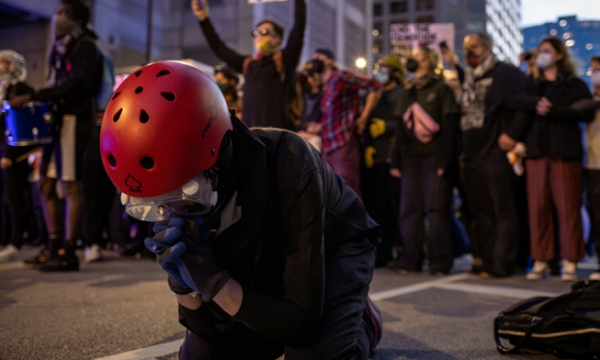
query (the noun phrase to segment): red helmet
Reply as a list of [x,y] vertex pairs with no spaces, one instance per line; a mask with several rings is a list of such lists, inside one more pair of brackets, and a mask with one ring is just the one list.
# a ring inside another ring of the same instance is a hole
[[227,131],[232,130],[232,124],[226,102],[216,83],[207,75],[191,65],[175,61],[163,61],[146,65],[127,78],[114,93],[105,111],[100,136],[100,147],[103,164],[111,180],[117,188],[127,195],[144,198],[166,194],[185,184],[201,172],[214,166],[221,143]]

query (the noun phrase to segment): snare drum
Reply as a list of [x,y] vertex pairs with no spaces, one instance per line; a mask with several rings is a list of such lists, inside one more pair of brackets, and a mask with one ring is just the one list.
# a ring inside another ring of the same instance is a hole
[[4,101],[2,105],[2,111],[5,115],[6,129],[5,134],[8,144],[12,146],[26,146],[50,143],[52,140],[51,131],[52,117],[49,104],[36,102],[29,102],[25,104],[20,108],[11,108],[8,102]]

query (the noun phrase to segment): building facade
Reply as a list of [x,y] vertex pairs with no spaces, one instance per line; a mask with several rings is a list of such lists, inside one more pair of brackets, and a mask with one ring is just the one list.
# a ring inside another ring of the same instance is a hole
[[558,18],[557,22],[547,23],[540,25],[528,27],[523,29],[523,48],[526,50],[535,49],[544,37],[551,36],[557,37],[563,40],[572,54],[579,73],[583,80],[590,84],[590,80],[589,59],[593,56],[600,56],[600,20],[579,20],[574,16]]
[[[92,10],[92,25],[100,38],[99,45],[113,60],[117,68],[141,65],[151,61],[189,58],[213,66],[220,62],[211,51],[201,31],[197,20],[190,10],[190,0],[86,0]],[[322,47],[330,48],[335,52],[340,66],[351,67],[359,56],[370,60],[373,39],[370,35],[372,28],[371,2],[367,0],[307,0],[307,19],[303,59],[308,59],[313,50]],[[36,89],[43,86],[46,69],[46,61],[50,48],[50,20],[61,0],[0,0],[0,19],[9,18],[16,21],[0,23],[0,49],[12,49],[23,54],[27,58],[30,76],[28,80]],[[209,0],[210,17],[218,33],[229,46],[241,53],[251,55],[253,51],[252,31],[255,24],[262,19],[271,18],[283,24],[289,32],[294,24],[294,0],[252,5],[246,0]]]
[[462,42],[467,33],[476,32],[488,33],[494,41],[494,50],[500,59],[516,64],[521,51],[520,12],[520,0],[374,0],[373,5],[373,51],[375,59],[391,52],[390,28],[391,24],[422,23],[453,23],[455,31],[455,45],[457,54],[462,57]]

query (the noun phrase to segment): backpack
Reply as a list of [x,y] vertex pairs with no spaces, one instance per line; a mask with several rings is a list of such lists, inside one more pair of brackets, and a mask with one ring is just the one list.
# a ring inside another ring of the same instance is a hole
[[99,49],[98,50],[100,53],[102,65],[102,79],[95,100],[96,111],[99,113],[104,112],[110,100],[113,93],[115,82],[114,70],[114,66],[113,62],[108,55],[107,55]]
[[544,297],[536,297],[522,301],[501,312],[494,322],[494,335],[498,351],[502,354],[516,353],[543,352],[552,354],[561,358],[576,359],[600,359],[600,281],[582,281],[573,285],[572,292],[554,298]]

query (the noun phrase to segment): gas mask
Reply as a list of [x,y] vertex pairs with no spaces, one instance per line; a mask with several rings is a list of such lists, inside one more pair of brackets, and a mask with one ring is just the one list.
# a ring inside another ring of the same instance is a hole
[[59,39],[67,35],[75,33],[79,26],[76,22],[72,20],[58,15],[54,15],[52,19],[52,30],[53,28],[55,39]]
[[200,173],[181,187],[174,190],[169,193],[154,197],[145,198],[141,198],[130,196],[124,193],[121,194],[121,202],[125,207],[126,212],[131,216],[142,221],[156,222],[166,220],[173,216],[198,216],[208,214],[217,205],[218,199],[217,184],[218,186],[218,173],[213,168]]

